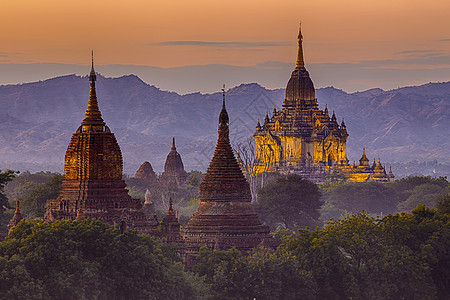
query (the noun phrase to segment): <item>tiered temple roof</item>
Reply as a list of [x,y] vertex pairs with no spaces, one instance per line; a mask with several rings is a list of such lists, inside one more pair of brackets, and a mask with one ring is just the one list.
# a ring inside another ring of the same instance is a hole
[[225,96],[219,118],[219,135],[214,155],[206,174],[200,186],[199,197],[199,207],[190,219],[187,226],[181,228],[181,234],[186,239],[187,257],[195,257],[200,247],[205,246],[220,250],[228,249],[234,247],[242,251],[248,251],[259,244],[266,238],[268,238],[269,228],[262,225],[251,204],[251,197],[249,185],[244,176],[231,148],[229,137],[229,118],[225,106]]
[[45,220],[68,219],[79,219],[90,217],[102,218],[109,225],[119,224],[123,230],[127,227],[137,228],[140,232],[156,233],[158,225],[155,218],[147,216],[142,212],[142,205],[139,199],[133,199],[128,194],[125,183],[122,178],[122,156],[120,148],[114,135],[103,120],[99,109],[95,85],[96,75],[92,61],[92,69],[89,77],[91,86],[88,107],[81,125],[72,137],[66,153],[64,166],[65,178],[62,184],[62,189],[58,198],[47,202]]
[[346,154],[346,142],[348,135],[344,121],[339,125],[334,111],[330,119],[327,106],[324,111],[318,108],[314,85],[305,66],[303,55],[303,37],[300,28],[298,38],[298,51],[296,65],[286,86],[286,93],[282,109],[277,111],[275,106],[271,118],[267,113],[262,126],[258,120],[254,135],[258,160],[261,165],[269,165],[279,167],[291,166],[299,167],[314,165],[348,165]]

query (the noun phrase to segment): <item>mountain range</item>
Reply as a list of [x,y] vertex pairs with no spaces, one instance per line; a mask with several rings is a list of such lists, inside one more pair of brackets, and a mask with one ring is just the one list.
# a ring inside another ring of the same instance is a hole
[[[132,175],[143,161],[149,161],[157,172],[161,172],[171,144],[172,136],[176,138],[177,149],[182,156],[186,169],[206,170],[212,155],[217,137],[218,115],[222,105],[222,92],[204,94],[200,93],[180,94],[164,91],[143,81],[134,74],[115,78],[98,77],[97,94],[104,119],[116,136],[124,156],[124,171]],[[350,93],[331,87],[316,89],[316,96],[322,110],[326,103],[331,114],[334,109],[339,122],[344,118],[349,134],[347,145],[347,154],[350,161],[359,161],[364,146],[369,159],[380,158],[383,163],[393,164],[412,160],[450,162],[450,82],[407,87],[391,90],[373,89],[361,92]],[[87,77],[68,75],[31,83],[0,86],[0,169],[12,168],[24,171],[50,170],[62,172],[65,151],[71,137],[83,119],[89,95],[89,83]],[[255,83],[239,85],[228,90],[226,94],[227,107],[230,117],[230,136],[234,144],[249,138],[253,133],[258,119],[263,120],[267,111],[271,115],[274,106],[281,110],[284,97],[284,89],[267,89]]]

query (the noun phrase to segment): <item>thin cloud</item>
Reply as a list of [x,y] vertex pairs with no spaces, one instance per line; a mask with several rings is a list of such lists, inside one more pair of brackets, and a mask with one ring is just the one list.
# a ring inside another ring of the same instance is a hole
[[439,55],[443,54],[443,52],[438,50],[405,50],[407,51],[402,51],[394,53],[394,54],[399,55],[404,55],[404,54],[408,55],[425,54],[432,54]]
[[446,38],[448,39],[440,39],[436,41],[440,42],[450,42],[450,38]]
[[148,45],[167,46],[189,46],[212,47],[219,47],[242,48],[254,48],[271,47],[290,46],[292,43],[280,42],[240,42],[236,41],[224,42],[197,41],[166,41],[164,42],[150,44]]
[[20,54],[22,53],[16,52],[0,52],[0,57],[8,57],[15,56]]

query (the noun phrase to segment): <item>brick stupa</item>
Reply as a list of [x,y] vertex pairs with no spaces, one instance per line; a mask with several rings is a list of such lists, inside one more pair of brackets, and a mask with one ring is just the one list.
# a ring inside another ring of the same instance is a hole
[[136,172],[134,177],[139,179],[143,179],[151,181],[156,181],[157,179],[156,173],[154,171],[151,165],[148,161],[145,161],[139,168]]
[[185,171],[181,156],[178,152],[175,145],[175,138],[173,137],[171,150],[167,156],[164,167],[164,171],[162,174],[161,178],[169,183],[173,183],[178,185],[182,185],[186,183],[188,175]]
[[140,200],[131,198],[125,188],[126,184],[122,178],[123,164],[121,150],[114,135],[103,120],[99,109],[95,85],[96,75],[92,62],[92,69],[89,77],[90,81],[90,93],[88,107],[81,125],[72,137],[66,153],[64,166],[65,178],[62,184],[62,189],[58,198],[47,201],[45,219],[49,221],[63,219],[75,220],[89,217],[102,219],[108,224],[113,225],[118,224],[122,231],[128,227],[135,228],[144,233],[157,234],[157,222],[153,216],[149,216],[143,213]]
[[269,228],[261,223],[251,204],[251,195],[249,185],[244,176],[231,148],[229,137],[229,118],[225,106],[225,94],[223,95],[223,106],[219,118],[219,136],[214,155],[206,174],[200,186],[199,195],[199,207],[190,219],[187,225],[181,228],[181,233],[186,242],[186,263],[189,265],[195,262],[195,258],[201,246],[206,246],[212,249],[225,250],[234,247],[243,252],[247,252],[269,237]]

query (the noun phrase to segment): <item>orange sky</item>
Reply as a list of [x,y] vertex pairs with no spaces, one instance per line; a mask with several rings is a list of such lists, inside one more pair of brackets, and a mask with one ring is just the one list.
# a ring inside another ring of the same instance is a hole
[[[139,0],[79,0],[75,1],[47,0],[15,0],[2,2],[0,12],[0,63],[20,63],[43,62],[79,64],[85,65],[89,63],[90,49],[94,49],[96,64],[129,64],[165,67],[205,64],[253,65],[267,61],[294,62],[298,21],[302,21],[306,61],[310,63],[337,62],[357,62],[371,60],[395,60],[427,55],[450,57],[450,0],[380,0],[376,1],[350,0],[286,0],[231,0],[225,1],[181,0],[161,1]],[[396,68],[413,68],[413,62],[397,63]],[[445,59],[435,63],[448,67],[450,61]]]

